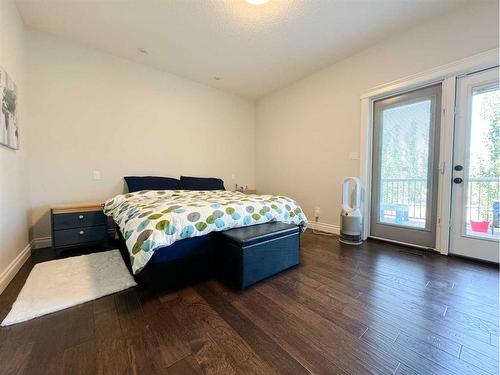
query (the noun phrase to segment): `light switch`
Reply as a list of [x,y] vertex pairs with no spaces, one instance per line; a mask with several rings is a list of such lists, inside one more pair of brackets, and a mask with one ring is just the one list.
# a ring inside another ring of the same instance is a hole
[[352,151],[354,152],[350,152],[349,155],[349,159],[353,160],[357,160],[359,159],[359,155],[358,152]]
[[101,180],[101,172],[97,170],[94,170],[93,173],[93,180]]

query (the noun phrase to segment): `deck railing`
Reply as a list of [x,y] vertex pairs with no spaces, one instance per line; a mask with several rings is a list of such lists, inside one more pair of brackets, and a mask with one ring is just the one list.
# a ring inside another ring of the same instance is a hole
[[[421,178],[416,178],[412,179],[382,179],[381,184],[381,206],[402,205],[407,207],[408,211],[408,219],[419,220],[424,220],[426,216],[427,184],[427,179]],[[485,220],[492,222],[493,218],[493,203],[500,200],[500,179],[497,177],[472,177],[468,179],[468,198],[466,202],[467,221],[472,220],[480,221]]]
[[497,177],[472,177],[468,179],[468,196],[466,208],[467,210],[467,220],[473,220],[477,221],[486,220],[492,222],[493,218],[493,202],[499,201],[500,195],[500,179]]

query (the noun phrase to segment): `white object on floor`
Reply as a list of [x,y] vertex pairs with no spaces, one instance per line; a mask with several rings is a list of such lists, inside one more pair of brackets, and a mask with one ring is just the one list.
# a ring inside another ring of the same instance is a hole
[[137,285],[127,268],[118,249],[109,251],[45,262],[36,264],[28,277],[11,310],[0,326],[5,326],[21,322],[87,302]]
[[342,197],[341,224],[339,241],[345,244],[354,245],[360,245],[362,242],[362,229],[363,219],[360,208],[361,206],[361,182],[359,178],[355,177],[348,177],[344,179],[342,187]]

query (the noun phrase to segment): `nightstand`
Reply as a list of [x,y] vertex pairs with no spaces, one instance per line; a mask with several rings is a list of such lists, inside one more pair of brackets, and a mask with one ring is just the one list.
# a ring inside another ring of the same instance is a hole
[[51,210],[52,238],[52,245],[56,256],[65,250],[92,245],[107,245],[108,235],[107,217],[103,212],[103,207],[102,203],[85,203],[83,204],[73,204],[53,206]]
[[256,190],[254,189],[246,189],[248,190],[241,191],[237,190],[237,192],[241,192],[241,193],[249,195],[256,194],[257,194]]

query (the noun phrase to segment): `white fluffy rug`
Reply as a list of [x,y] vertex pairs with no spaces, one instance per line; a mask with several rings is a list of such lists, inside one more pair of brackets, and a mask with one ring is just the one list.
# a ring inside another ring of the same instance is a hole
[[1,325],[5,326],[29,320],[47,314],[61,310],[129,288],[136,285],[125,264],[118,249],[109,251],[45,262],[35,265],[27,279],[11,310]]

